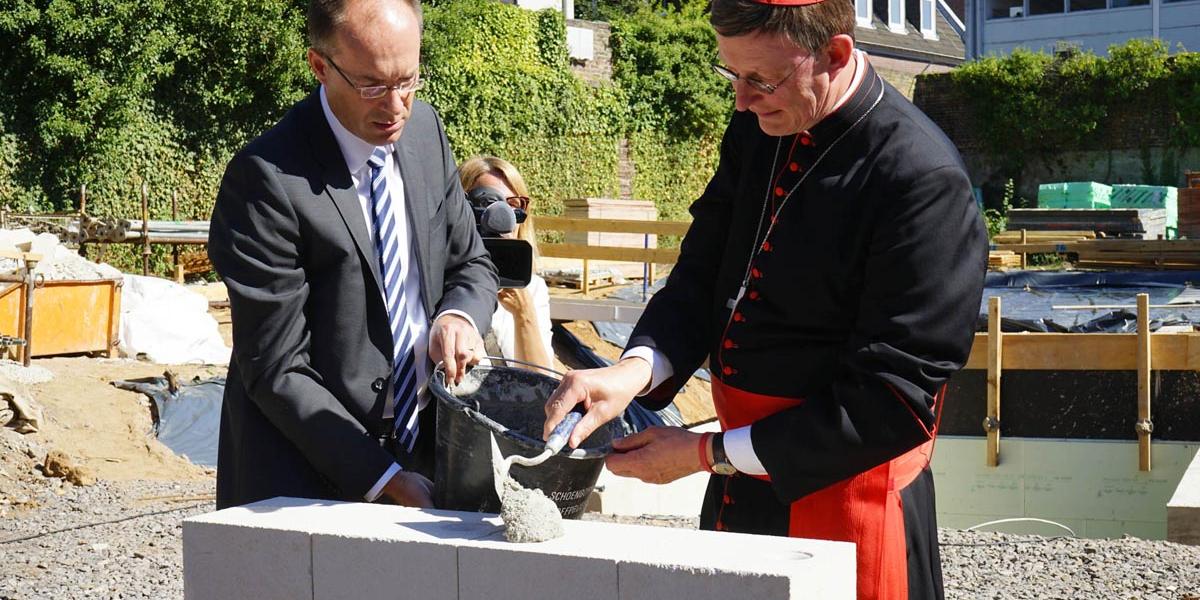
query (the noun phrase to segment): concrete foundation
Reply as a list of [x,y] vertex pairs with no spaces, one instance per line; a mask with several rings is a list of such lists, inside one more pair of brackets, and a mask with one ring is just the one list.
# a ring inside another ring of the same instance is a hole
[[1200,545],[1200,452],[1197,452],[1184,473],[1180,482],[1167,505],[1167,539],[1172,542],[1195,545]]
[[501,523],[496,515],[286,498],[275,499],[186,519],[183,525],[185,596],[188,600],[251,598],[255,599],[408,598],[523,600],[538,598],[604,599],[679,598],[696,600],[737,598],[854,598],[855,589],[855,546],[845,543],[578,521],[565,521],[566,536],[538,544],[514,544],[504,541]]

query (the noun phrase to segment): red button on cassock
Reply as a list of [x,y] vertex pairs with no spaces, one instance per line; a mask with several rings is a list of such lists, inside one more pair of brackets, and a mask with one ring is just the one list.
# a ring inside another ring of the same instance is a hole
[[774,195],[777,197],[782,197],[785,193],[785,189],[784,191],[783,187],[777,186],[774,190]]

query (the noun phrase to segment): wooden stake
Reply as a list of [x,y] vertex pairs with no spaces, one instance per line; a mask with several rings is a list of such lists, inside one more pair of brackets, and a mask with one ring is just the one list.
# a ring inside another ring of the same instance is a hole
[[1138,441],[1140,471],[1151,471],[1151,436],[1153,429],[1151,417],[1151,369],[1152,365],[1151,344],[1151,336],[1149,328],[1149,294],[1142,293],[1137,295],[1138,389],[1138,419],[1135,425]]
[[583,263],[581,277],[581,289],[584,296],[588,295],[590,291],[590,280],[589,259],[583,259]]
[[[180,261],[179,244],[172,244],[172,251],[174,270],[175,282],[179,284],[184,284],[184,270]],[[179,221],[178,212],[178,195],[177,190],[172,190],[172,221]]]
[[992,467],[999,466],[1000,440],[1001,378],[1002,357],[1001,297],[990,297],[989,301],[988,324],[987,408],[987,415],[984,420],[983,425],[987,437],[986,456],[986,465]]
[[149,241],[148,228],[149,221],[148,202],[148,186],[144,181],[141,186],[142,231],[142,243],[143,249],[142,253],[143,261],[143,276],[149,276],[149,261],[151,253]]
[[[1024,251],[1020,253],[1021,261],[1020,266],[1023,271],[1027,268],[1027,255]],[[1021,239],[1021,244],[1028,244],[1028,233],[1026,229],[1020,229]]]

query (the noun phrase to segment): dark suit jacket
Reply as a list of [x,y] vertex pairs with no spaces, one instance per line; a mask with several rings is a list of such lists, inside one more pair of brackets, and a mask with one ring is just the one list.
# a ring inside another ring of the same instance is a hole
[[[217,507],[239,505],[279,495],[359,501],[395,459],[378,443],[389,427],[382,418],[391,368],[392,345],[376,253],[345,162],[315,92],[230,160],[214,208],[208,250],[212,263],[228,287],[233,321],[233,351],[224,399],[218,458]],[[486,331],[496,304],[497,276],[479,237],[456,174],[456,164],[439,117],[429,105],[416,100],[395,151],[404,181],[406,203],[422,279],[421,301],[430,318],[449,308],[470,314],[481,331]]]

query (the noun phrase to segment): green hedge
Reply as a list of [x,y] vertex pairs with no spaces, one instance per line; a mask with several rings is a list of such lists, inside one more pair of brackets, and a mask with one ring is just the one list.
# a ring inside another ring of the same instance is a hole
[[[1067,150],[1097,150],[1106,148],[1111,135],[1139,135],[1139,131],[1116,132],[1117,127],[1137,127],[1136,122],[1121,122],[1129,116],[1150,120],[1149,124],[1168,132],[1166,143],[1173,148],[1200,146],[1200,55],[1182,52],[1172,56],[1163,42],[1155,40],[1135,40],[1109,48],[1108,58],[1101,58],[1089,52],[1066,52],[1052,55],[1019,49],[1004,57],[990,57],[968,63],[945,75],[926,75],[922,77],[947,77],[954,83],[953,95],[969,105],[977,135],[985,151],[1000,161],[1005,176],[1019,180],[1027,163],[1035,159],[1047,160]],[[1146,174],[1148,184],[1164,178],[1172,183],[1178,174],[1165,168]]]
[[[267,128],[316,84],[305,65],[304,0],[195,0],[186,4],[161,0],[12,0],[0,14],[0,45],[8,50],[0,66],[0,206],[29,211],[75,210],[80,185],[87,184],[89,214],[133,218],[140,214],[140,186],[150,185],[151,218],[170,218],[171,190],[179,191],[181,219],[207,219],[226,161],[247,141]],[[701,192],[715,165],[716,141],[733,107],[729,89],[707,66],[716,58],[715,40],[698,0],[663,11],[646,4],[613,22],[614,82],[589,86],[570,71],[562,15],[554,10],[532,12],[489,0],[444,0],[426,5],[422,69],[430,83],[420,96],[439,108],[458,158],[486,152],[510,159],[525,174],[542,214],[561,215],[563,198],[618,195],[619,146],[625,138],[636,165],[633,196],[656,202],[662,218],[685,219],[687,205]],[[105,258],[126,269],[141,268],[137,250],[112,247]],[[165,274],[165,249],[156,251],[156,268]]]

